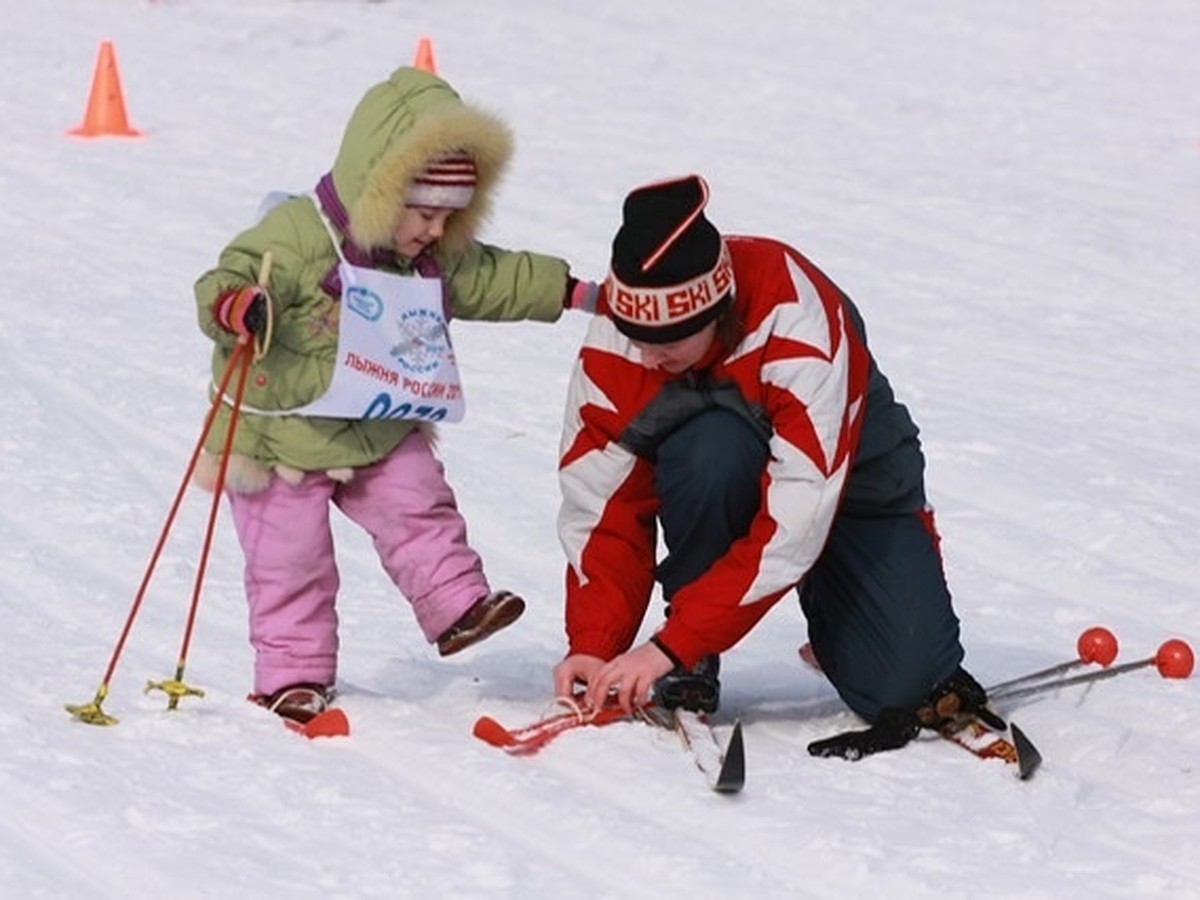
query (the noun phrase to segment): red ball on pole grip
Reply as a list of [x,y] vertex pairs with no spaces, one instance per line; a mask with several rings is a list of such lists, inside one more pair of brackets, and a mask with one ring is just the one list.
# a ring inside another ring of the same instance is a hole
[[1118,652],[1118,644],[1115,635],[1108,629],[1101,626],[1096,626],[1087,629],[1080,636],[1077,642],[1077,650],[1080,660],[1089,663],[1098,663],[1104,667],[1110,665],[1116,657]]
[[1155,657],[1155,663],[1158,670],[1163,677],[1181,679],[1189,677],[1194,669],[1194,654],[1191,648],[1185,641],[1178,639],[1171,639],[1161,645]]

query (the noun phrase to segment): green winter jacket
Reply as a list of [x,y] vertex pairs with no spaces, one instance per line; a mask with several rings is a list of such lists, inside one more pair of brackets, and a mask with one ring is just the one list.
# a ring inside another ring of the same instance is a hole
[[[503,122],[465,103],[445,81],[417,68],[402,68],[368,91],[351,116],[330,176],[349,219],[343,243],[366,253],[391,250],[409,181],[432,159],[452,150],[467,149],[475,159],[479,182],[470,206],[451,215],[435,253],[445,277],[453,317],[482,320],[556,320],[562,311],[568,273],[566,261],[533,253],[508,251],[478,242],[473,236],[487,212],[490,195],[511,153],[511,136]],[[214,311],[219,297],[228,290],[256,283],[264,253],[270,249],[273,261],[267,288],[272,304],[273,330],[267,354],[250,369],[244,406],[261,410],[285,410],[302,406],[323,394],[330,382],[336,357],[340,301],[320,286],[339,259],[311,197],[289,198],[232,241],[220,254],[218,266],[201,276],[195,286],[200,329],[215,341],[212,368],[214,385],[221,383],[236,339],[217,324]],[[349,420],[289,415],[258,415],[242,410],[236,429],[228,486],[235,490],[264,484],[269,469],[279,467],[308,471],[354,468],[376,462],[393,450],[417,423],[400,420]],[[222,452],[230,414],[228,403],[222,405],[205,447],[211,455]],[[379,268],[404,275],[414,272],[411,259],[395,258]],[[258,475],[240,485],[234,475],[248,467]],[[232,399],[238,380],[234,375],[226,392]]]

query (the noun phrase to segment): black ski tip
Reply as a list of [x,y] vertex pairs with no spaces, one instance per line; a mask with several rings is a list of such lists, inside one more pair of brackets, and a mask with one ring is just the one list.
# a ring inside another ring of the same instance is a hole
[[1042,757],[1040,753],[1023,731],[1014,724],[1010,724],[1010,731],[1017,756],[1018,777],[1022,780],[1028,780],[1039,767],[1042,761]]
[[745,756],[741,722],[737,720],[735,724],[729,741],[726,747],[721,768],[713,788],[717,793],[737,793],[743,788],[745,780]]

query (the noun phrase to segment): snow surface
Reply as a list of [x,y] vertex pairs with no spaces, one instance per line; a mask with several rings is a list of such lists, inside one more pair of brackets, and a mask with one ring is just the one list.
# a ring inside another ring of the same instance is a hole
[[[1022,705],[1015,715],[1047,759],[1031,783],[935,739],[855,764],[808,757],[808,741],[857,724],[826,683],[796,659],[804,622],[789,599],[725,659],[722,733],[737,716],[746,724],[749,785],[736,799],[710,794],[671,736],[632,723],[570,734],[534,759],[513,759],[471,738],[479,714],[520,725],[548,709],[552,667],[563,651],[555,464],[565,380],[587,320],[574,312],[558,325],[455,325],[470,404],[466,422],[443,432],[444,459],[494,584],[523,592],[531,607],[517,627],[458,657],[439,661],[379,568],[365,535],[339,521],[344,702],[356,731],[344,742],[304,742],[244,700],[251,678],[238,547],[222,512],[183,679],[208,693],[171,710],[145,683],[174,678],[208,511],[208,495],[190,490],[103,703],[120,725],[90,728],[63,711],[96,695],[204,417],[209,344],[196,327],[191,285],[272,189],[308,189],[332,161],[345,119],[362,93],[432,36],[441,73],[513,124],[519,147],[486,239],[564,255],[581,275],[601,276],[625,192],[642,181],[699,170],[713,183],[712,216],[726,231],[778,235],[811,255],[863,308],[878,358],[923,428],[933,496],[972,671],[989,683],[1072,657],[1082,629],[1103,623],[1121,639],[1121,661],[1148,657],[1170,636],[1200,641],[1200,507],[1196,348],[1200,343],[1200,7],[1192,0],[1016,0],[1003,4],[794,0],[468,3],[245,0],[31,0],[6,4],[0,38],[0,187],[2,198],[0,605],[6,700],[0,713],[0,884],[8,897],[1061,897],[1200,896],[1200,686],[1145,670]],[[102,39],[114,40],[136,140],[76,138]]]

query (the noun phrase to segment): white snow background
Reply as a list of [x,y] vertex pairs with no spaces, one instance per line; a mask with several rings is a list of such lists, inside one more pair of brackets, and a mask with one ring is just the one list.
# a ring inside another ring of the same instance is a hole
[[[548,710],[552,667],[564,651],[556,462],[564,387],[587,317],[573,312],[558,324],[453,325],[469,401],[466,422],[442,429],[442,455],[493,583],[524,593],[531,607],[516,627],[455,658],[439,660],[377,564],[367,536],[339,519],[343,701],[355,731],[343,741],[303,741],[245,700],[252,671],[236,538],[222,509],[183,679],[208,693],[171,710],[145,683],[175,677],[210,498],[190,490],[103,702],[118,726],[89,727],[63,710],[94,699],[207,411],[209,342],[198,332],[191,286],[272,189],[308,190],[333,161],[345,121],[361,94],[432,37],[441,75],[513,125],[518,147],[484,239],[566,256],[581,276],[603,276],[624,193],[645,181],[696,170],[712,182],[711,217],[724,231],[776,235],[808,253],[864,310],[876,356],[920,424],[969,666],[987,684],[1073,657],[1082,630],[1104,624],[1120,639],[1119,663],[1152,656],[1168,637],[1200,641],[1200,429],[1196,349],[1200,344],[1200,9],[1192,0],[1017,0],[1001,3],[782,0],[468,3],[247,0],[35,0],[5,3],[0,39],[0,420],[0,608],[5,696],[0,712],[0,886],[19,898],[432,897],[1200,897],[1200,683],[1163,679],[1152,667],[1009,709],[1046,758],[1029,783],[935,738],[857,763],[810,758],[806,743],[859,723],[796,654],[806,630],[792,598],[725,658],[721,735],[737,716],[745,723],[749,783],[736,798],[711,794],[672,736],[635,723],[569,733],[533,759],[511,758],[471,737],[478,715],[520,725]],[[142,139],[67,137],[81,123],[101,40],[114,41],[129,115]]]

